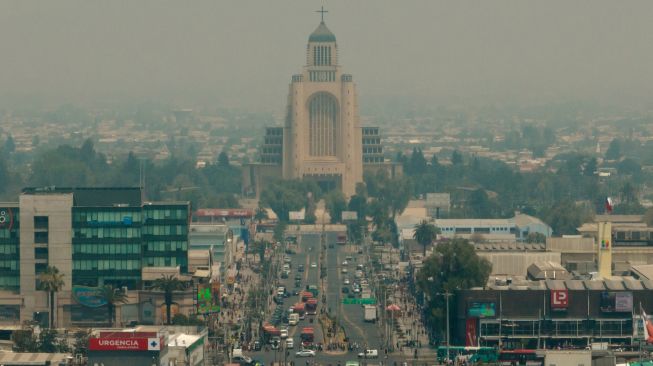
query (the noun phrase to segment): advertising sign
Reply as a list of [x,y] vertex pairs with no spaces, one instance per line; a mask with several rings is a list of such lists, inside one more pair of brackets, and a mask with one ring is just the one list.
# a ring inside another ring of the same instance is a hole
[[615,312],[632,312],[633,308],[633,296],[632,292],[617,292],[615,299]]
[[230,217],[235,218],[249,218],[254,216],[254,210],[250,209],[198,209],[195,213],[196,216],[201,217],[215,217],[226,218]]
[[475,318],[467,318],[466,321],[466,333],[465,346],[470,347],[474,347],[478,346],[477,335],[477,319]]
[[72,295],[75,300],[81,305],[89,307],[99,307],[107,304],[106,300],[102,296],[101,288],[97,287],[79,286],[73,286],[72,291]]
[[551,309],[560,311],[568,309],[568,289],[561,289],[559,290],[551,290],[551,297],[550,299]]
[[11,208],[0,208],[0,229],[6,229],[4,228],[11,230],[13,226],[13,212]]
[[157,338],[89,338],[89,350],[94,351],[147,351],[149,347],[149,341],[151,340],[154,342],[159,343]]
[[469,304],[468,313],[468,317],[477,317],[481,318],[488,317],[496,317],[496,304],[493,302],[473,302]]
[[342,211],[341,216],[343,221],[355,221],[358,219],[356,211]]
[[220,302],[219,290],[220,286],[219,282],[215,282],[212,284],[202,284],[198,285],[197,295],[198,313],[201,314],[209,314],[216,313],[220,312],[220,307],[219,300]]
[[633,297],[632,292],[603,292],[601,295],[600,308],[602,312],[632,312],[633,306]]
[[289,219],[293,221],[300,221],[304,220],[305,216],[303,211],[289,211]]

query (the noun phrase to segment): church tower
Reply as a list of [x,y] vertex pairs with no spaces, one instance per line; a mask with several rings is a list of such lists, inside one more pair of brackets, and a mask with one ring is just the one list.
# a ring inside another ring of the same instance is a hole
[[286,118],[283,130],[283,143],[282,174],[284,179],[296,179],[315,180],[324,190],[339,189],[348,197],[355,194],[356,183],[362,182],[362,132],[359,119],[356,88],[351,75],[342,73],[338,60],[336,37],[327,27],[323,18],[325,11],[322,9],[322,21],[308,39],[306,62],[301,74],[293,75],[289,90]]

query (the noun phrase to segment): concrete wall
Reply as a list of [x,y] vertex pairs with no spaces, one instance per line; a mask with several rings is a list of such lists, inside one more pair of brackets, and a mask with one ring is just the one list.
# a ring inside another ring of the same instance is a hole
[[[20,207],[20,264],[21,278],[20,282],[21,292],[25,307],[21,311],[21,321],[32,320],[34,311],[49,312],[47,294],[36,289],[35,263],[44,261],[35,259],[35,247],[40,246],[48,248],[48,265],[56,266],[63,275],[64,284],[63,289],[54,296],[58,309],[55,322],[64,315],[62,305],[70,303],[72,284],[72,217],[73,195],[68,193],[65,194],[23,194],[19,197]],[[34,244],[35,231],[34,224],[34,216],[47,216],[49,221],[48,230],[48,244]]]
[[540,261],[548,261],[556,263],[561,263],[561,253],[551,252],[477,252],[478,255],[488,260],[492,265],[492,270],[491,275],[496,275],[503,274],[508,275],[527,276],[527,269],[532,263]]

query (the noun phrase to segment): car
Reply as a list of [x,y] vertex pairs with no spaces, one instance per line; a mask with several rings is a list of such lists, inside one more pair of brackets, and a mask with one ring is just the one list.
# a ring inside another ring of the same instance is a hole
[[355,287],[353,290],[354,293],[360,293],[360,291],[361,291],[359,287]]
[[246,365],[251,365],[253,361],[253,359],[247,356],[241,355],[237,355],[232,357],[232,362],[237,364]]
[[296,280],[294,284],[294,285],[296,288],[300,288],[301,286],[301,282],[300,280]]
[[289,277],[289,273],[291,272],[288,271],[283,271],[281,275],[282,280],[283,279],[287,279]]
[[294,342],[293,338],[289,338],[287,339],[286,340],[286,349],[293,349],[294,347]]
[[305,265],[301,264],[299,265],[298,266],[297,271],[300,272],[304,272],[304,266]]
[[358,355],[359,358],[367,358],[365,359],[372,358],[377,358],[378,356],[378,350],[374,349],[367,349],[360,353]]
[[341,271],[341,273],[345,274],[348,273],[348,269],[346,268],[342,268]]
[[343,261],[342,264],[343,266],[347,266],[348,264],[347,260]]
[[314,262],[311,263],[311,268],[316,268],[317,266],[318,265]]
[[349,278],[345,278],[344,283],[345,285],[349,285],[350,283],[350,282]]
[[349,288],[345,286],[343,287],[342,288],[342,293],[347,294],[349,293]]
[[296,274],[294,278],[296,282],[297,281],[301,281],[302,277],[301,275],[297,274]]
[[313,350],[305,349],[298,352],[296,352],[296,356],[299,357],[314,357],[316,356],[316,352]]
[[284,328],[280,329],[280,335],[281,339],[284,339],[288,337],[288,329]]

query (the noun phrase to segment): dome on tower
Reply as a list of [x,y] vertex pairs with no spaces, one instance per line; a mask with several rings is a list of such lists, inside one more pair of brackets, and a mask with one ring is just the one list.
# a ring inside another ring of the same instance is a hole
[[334,34],[329,30],[323,20],[309,37],[309,42],[336,42],[336,38]]

